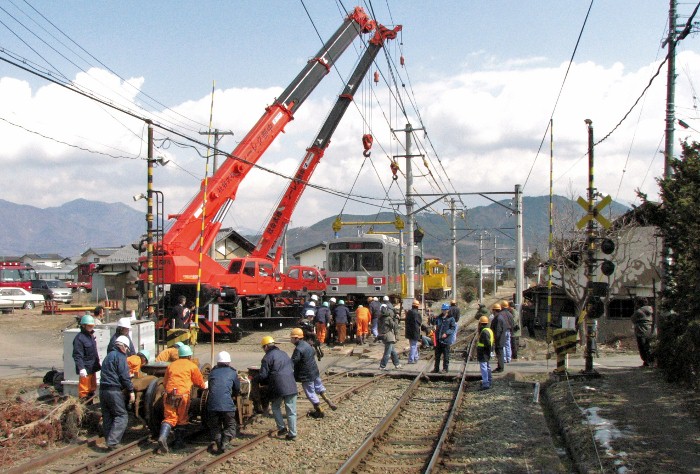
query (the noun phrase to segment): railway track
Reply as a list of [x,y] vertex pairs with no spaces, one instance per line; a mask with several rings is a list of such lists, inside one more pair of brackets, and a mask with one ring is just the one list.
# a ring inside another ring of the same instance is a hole
[[[468,361],[466,361],[464,368],[458,377],[451,381],[431,381],[424,370],[417,375],[401,397],[360,446],[352,453],[338,470],[338,474],[357,472],[367,473],[378,472],[422,473],[432,471],[439,458],[445,442],[453,424],[462,399]],[[475,333],[470,333],[462,340],[467,342],[465,351],[469,352],[475,341]]]
[[[209,444],[207,438],[203,441],[197,440],[204,431],[202,428],[189,435],[189,444],[185,449],[162,455],[156,453],[157,443],[147,435],[125,443],[117,450],[109,452],[97,445],[104,445],[104,438],[94,437],[78,444],[67,447],[6,471],[9,474],[33,473],[62,474],[98,473],[103,474],[122,472],[144,474],[167,473],[187,473],[204,472],[268,440],[277,431],[272,429],[257,427],[245,437],[232,440],[232,449],[220,455],[212,455],[207,450]],[[339,403],[383,378],[383,374],[373,378],[361,377],[352,377],[352,370],[325,378],[325,384],[333,395],[334,403]],[[303,396],[299,397],[298,412],[298,424],[302,425],[308,422],[305,418],[305,408],[310,406]]]

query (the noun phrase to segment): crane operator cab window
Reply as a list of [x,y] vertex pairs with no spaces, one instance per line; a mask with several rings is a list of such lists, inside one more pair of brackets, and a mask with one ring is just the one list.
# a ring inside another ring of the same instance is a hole
[[274,272],[273,271],[273,266],[270,264],[265,263],[261,263],[259,266],[259,276],[262,277],[273,277]]
[[313,281],[316,280],[316,272],[315,272],[311,270],[304,270],[302,274],[302,278],[305,280]]
[[251,277],[255,277],[255,262],[246,262],[246,263],[243,269],[243,274]]

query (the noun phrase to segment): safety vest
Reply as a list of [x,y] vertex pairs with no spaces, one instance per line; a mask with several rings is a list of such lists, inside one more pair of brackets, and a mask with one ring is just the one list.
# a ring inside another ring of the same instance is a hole
[[[486,328],[483,328],[480,334],[484,332],[484,331],[488,331],[489,336],[490,340],[491,346],[493,346],[495,342],[494,334],[492,330],[488,327],[484,327]],[[477,347],[484,347],[484,345],[480,338],[478,344],[477,342]]]

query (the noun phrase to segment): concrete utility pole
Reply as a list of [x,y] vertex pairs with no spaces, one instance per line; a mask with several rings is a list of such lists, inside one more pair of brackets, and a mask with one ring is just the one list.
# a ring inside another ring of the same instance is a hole
[[677,29],[676,25],[677,19],[677,0],[670,0],[668,37],[666,41],[668,48],[667,79],[666,114],[665,146],[664,151],[664,178],[669,177],[672,173],[672,169],[670,163],[673,157],[674,151],[674,133],[675,111],[675,80],[676,76],[675,67],[675,62],[677,35]]
[[[449,211],[450,215],[451,229],[452,261],[451,270],[452,299],[457,299],[457,245],[456,230],[457,232],[456,221],[458,212],[462,212],[465,210],[456,208],[456,200],[451,197]],[[443,216],[445,213],[443,210]]]
[[[404,130],[405,134],[405,145],[406,155],[402,155],[406,158],[406,193],[405,191],[406,198],[405,202],[407,219],[407,228],[406,257],[405,261],[407,284],[407,298],[411,299],[415,298],[415,238],[414,234],[415,228],[415,222],[413,192],[412,158],[420,155],[412,155],[412,132],[422,129],[414,129],[409,122]],[[395,156],[400,157],[401,155]]]
[[[209,130],[204,132],[199,131],[199,135],[214,136],[214,141],[213,148],[214,146],[213,157],[213,169],[212,174],[215,174],[218,168],[218,154],[216,150],[218,146],[219,141],[225,136],[232,136],[235,134],[231,131],[221,131],[218,129],[214,129],[213,131]],[[212,259],[216,259],[216,238],[209,250],[209,255]]]
[[483,233],[479,233],[479,285],[478,289],[479,293],[479,302],[483,305]]
[[493,246],[493,293],[494,297],[496,296],[497,292],[497,274],[496,270],[497,264],[497,236],[494,235]]
[[214,129],[213,131],[209,130],[204,132],[199,132],[200,135],[204,135],[209,136],[214,135],[214,142],[213,146],[215,149],[213,153],[213,169],[212,174],[216,173],[218,166],[218,162],[217,158],[218,154],[216,151],[219,141],[225,136],[232,136],[235,134],[231,131],[221,131],[218,129]]
[[523,249],[523,220],[522,197],[522,189],[520,184],[515,184],[515,206],[516,228],[516,258],[515,264],[516,280],[515,297],[514,301],[519,315],[521,310],[524,274]]
[[415,298],[415,287],[414,283],[415,265],[414,233],[415,227],[415,217],[413,214],[413,205],[414,203],[412,195],[413,191],[412,160],[411,154],[412,148],[412,125],[408,123],[405,130],[406,136],[406,204],[408,224],[407,264],[407,298]]

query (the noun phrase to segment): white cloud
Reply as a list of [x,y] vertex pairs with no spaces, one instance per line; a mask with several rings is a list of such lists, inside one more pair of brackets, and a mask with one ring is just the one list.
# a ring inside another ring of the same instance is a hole
[[[525,184],[528,196],[549,193],[549,136],[543,136],[567,66],[542,67],[540,58],[526,58],[471,72],[462,72],[412,85],[424,124],[454,186],[461,192],[511,191],[516,183]],[[135,205],[130,197],[143,191],[146,185],[144,126],[140,121],[103,107],[51,83],[33,91],[27,82],[9,76],[0,79],[2,162],[11,169],[0,193],[2,199],[44,207],[81,197]],[[620,62],[608,68],[588,62],[573,65],[554,117],[554,159],[555,193],[567,195],[569,186],[583,196],[587,183],[587,131],[584,118],[593,119],[596,140],[601,138],[613,128],[637,98],[659,63],[630,72]],[[661,173],[663,158],[656,152],[664,131],[665,75],[663,71],[643,100],[612,136],[596,147],[596,187],[626,203],[634,200],[636,187],[656,197],[655,177]],[[361,135],[367,131],[354,105],[350,106],[313,178],[313,183],[341,192],[349,191],[363,161]],[[258,163],[287,175],[293,174],[334,101],[334,97],[312,95]],[[214,106],[214,127],[236,134],[223,139],[219,148],[232,151],[282,88],[250,89],[216,90]],[[166,213],[176,213],[195,195],[204,172],[204,159],[192,151],[172,145],[157,151],[174,163],[155,171],[155,186],[166,195]],[[259,229],[287,183],[283,178],[255,169],[241,184],[230,222]],[[392,181],[387,156],[402,153],[398,141],[391,139],[381,111],[375,107],[370,118],[375,137],[372,157],[376,170],[367,162],[352,192],[381,199]],[[197,134],[208,121],[212,97],[205,95],[156,114],[156,120],[205,142],[208,137]],[[107,72],[94,69],[75,78],[76,82],[133,109],[144,77],[123,81]],[[308,189],[293,219],[294,225],[306,225],[339,212],[345,200],[314,189]],[[693,112],[693,93],[688,81],[679,79],[675,100],[679,110]],[[699,77],[700,55],[686,51],[677,57],[686,78]],[[88,152],[50,140],[37,134],[101,153],[142,159],[122,159]],[[348,202],[346,212],[376,212],[376,208]],[[421,192],[434,192],[425,179],[416,177],[416,188]],[[186,141],[156,129],[156,138]],[[431,156],[432,173],[444,175],[435,157]],[[413,164],[416,175],[427,172],[419,159]],[[679,130],[676,137],[693,136],[693,131]],[[402,198],[394,184],[391,195],[394,200]],[[394,127],[402,129],[406,121],[402,117]],[[421,126],[412,113],[413,127]],[[420,142],[428,143],[419,132]]]

